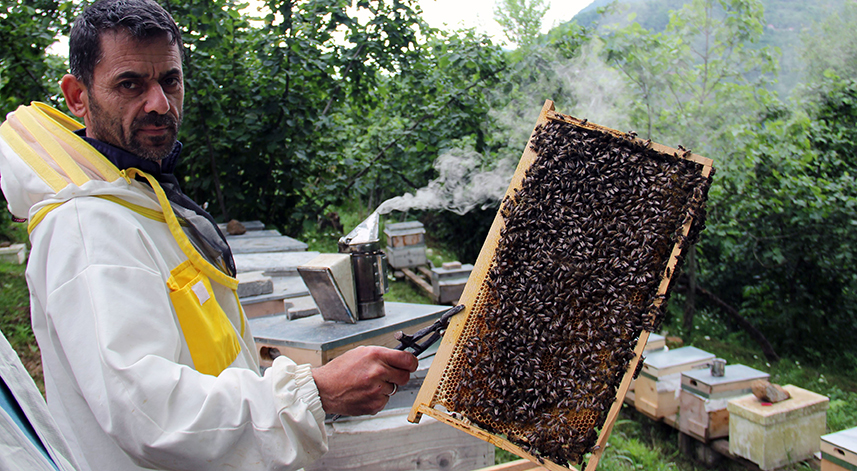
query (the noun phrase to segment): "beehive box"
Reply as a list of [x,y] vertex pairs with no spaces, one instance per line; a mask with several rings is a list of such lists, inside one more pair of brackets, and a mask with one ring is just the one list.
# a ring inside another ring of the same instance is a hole
[[770,374],[742,365],[727,365],[723,376],[719,377],[712,376],[710,369],[698,369],[681,373],[679,430],[703,442],[728,436],[729,432],[729,414],[726,406],[729,400],[752,392],[751,385],[754,380],[769,378]]
[[[643,353],[644,357],[657,352],[667,351],[666,340],[664,336],[652,333],[650,334]],[[632,379],[627,393],[625,402],[634,405],[635,395],[636,379]]]
[[408,420],[416,422],[426,414],[553,470],[560,470],[585,460],[588,471],[597,465],[650,332],[658,328],[671,281],[688,245],[693,242],[701,229],[712,161],[686,152],[681,152],[554,112],[552,103],[547,101],[461,297],[466,309],[452,320]]
[[822,457],[821,466],[821,471],[857,471],[857,428],[854,428],[822,436],[821,438],[820,449]]
[[418,245],[425,245],[425,232],[424,225],[418,221],[410,221],[399,223],[393,223],[385,225],[384,233],[386,237],[387,247],[395,248]]
[[407,222],[387,224],[384,230],[387,245],[384,251],[388,258],[388,264],[392,267],[397,269],[418,267],[427,264],[425,237],[425,230],[423,224],[417,220]]
[[827,397],[788,384],[784,389],[789,392],[791,398],[778,403],[767,405],[761,402],[753,395],[748,395],[728,401],[727,407],[730,415],[729,424],[729,452],[736,456],[743,457],[755,463],[763,470],[770,470],[807,459],[820,450],[820,436],[826,432],[826,412],[830,401]]
[[458,264],[458,267],[435,267],[430,270],[431,275],[432,297],[434,303],[441,304],[451,303],[459,300],[470,275],[473,269],[473,265],[469,264]]
[[635,397],[635,408],[642,413],[653,419],[658,420],[673,416],[678,413],[681,373],[689,370],[708,367],[715,356],[698,348],[689,346],[651,354],[646,357],[640,374],[636,382]]

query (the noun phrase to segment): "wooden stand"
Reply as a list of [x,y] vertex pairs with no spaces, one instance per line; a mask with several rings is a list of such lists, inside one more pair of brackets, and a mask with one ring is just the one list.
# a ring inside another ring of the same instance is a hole
[[[504,224],[501,207],[497,214],[461,298],[460,303],[466,306],[463,312],[453,318],[441,343],[438,353],[413,406],[408,420],[417,423],[423,414],[429,416],[522,457],[553,471],[576,468],[567,468],[546,460],[542,461],[501,436],[485,431],[460,414],[442,408],[437,395],[439,384],[448,367],[452,363],[457,344],[468,339],[461,336],[469,322],[493,260]],[[639,337],[632,359],[618,387],[615,399],[607,414],[607,418],[600,430],[595,449],[587,459],[586,470],[594,470],[606,446],[610,434],[632,380],[634,372],[649,338],[650,332],[643,331]],[[589,129],[596,130],[627,139],[634,139],[624,133],[599,126],[556,113],[552,101],[547,101],[539,116],[537,126],[551,120],[563,122]],[[537,156],[528,143],[505,196],[510,197],[521,188],[525,172],[533,163]],[[663,295],[667,291],[681,248],[676,243],[669,257],[668,267],[662,276],[658,294]],[[688,153],[684,158],[700,163],[704,167],[703,176],[707,177],[711,171],[712,160]],[[677,150],[651,143],[652,148],[660,152],[679,155]],[[693,222],[690,218],[684,226],[682,234],[687,235]]]

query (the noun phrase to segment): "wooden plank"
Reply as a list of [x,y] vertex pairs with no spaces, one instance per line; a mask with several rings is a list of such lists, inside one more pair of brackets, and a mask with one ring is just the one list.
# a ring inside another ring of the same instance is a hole
[[415,284],[424,291],[430,295],[433,295],[433,290],[430,284],[421,277],[408,268],[403,268],[400,270],[408,279]]
[[620,412],[634,373],[644,350],[650,334],[648,331],[642,331],[635,350],[635,357],[630,363],[621,383],[615,400],[610,410],[606,421],[599,436],[596,449],[587,463],[586,471],[595,470],[600,459],[607,446],[607,441],[617,418]]
[[546,470],[546,468],[537,465],[527,460],[521,459],[481,469],[476,471],[537,471]]

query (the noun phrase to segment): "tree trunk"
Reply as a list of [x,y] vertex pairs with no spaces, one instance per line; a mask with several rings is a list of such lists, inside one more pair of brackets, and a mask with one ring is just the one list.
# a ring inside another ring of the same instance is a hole
[[[764,335],[757,329],[733,307],[709,291],[697,285],[694,292],[704,299],[712,303],[750,335],[753,340],[758,344],[767,360],[773,362],[778,362],[780,358]],[[688,283],[680,291],[687,293]],[[689,281],[684,278],[688,275],[682,275],[683,281]]]

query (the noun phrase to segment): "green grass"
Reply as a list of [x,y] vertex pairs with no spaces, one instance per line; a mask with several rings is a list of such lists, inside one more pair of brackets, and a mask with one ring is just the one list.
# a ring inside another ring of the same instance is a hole
[[44,393],[44,387],[40,355],[31,326],[29,311],[29,294],[25,278],[25,265],[21,265],[6,263],[0,263],[0,330],[18,354],[22,362],[36,382],[40,389]]

